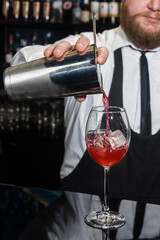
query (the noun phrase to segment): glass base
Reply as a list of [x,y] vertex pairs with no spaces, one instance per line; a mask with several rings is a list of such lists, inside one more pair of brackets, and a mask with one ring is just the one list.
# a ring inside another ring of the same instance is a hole
[[123,226],[126,222],[125,217],[122,215],[112,211],[107,212],[103,211],[96,211],[92,212],[85,217],[85,223],[90,226],[96,228],[105,230],[108,229],[113,230]]

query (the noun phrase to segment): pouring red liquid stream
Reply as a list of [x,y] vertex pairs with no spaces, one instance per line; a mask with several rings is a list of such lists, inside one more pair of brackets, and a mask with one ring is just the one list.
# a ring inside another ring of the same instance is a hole
[[107,132],[106,133],[110,132],[110,128],[109,124],[108,113],[109,103],[108,98],[104,90],[102,90],[103,97],[102,100],[103,98],[103,103],[106,113],[106,126]]

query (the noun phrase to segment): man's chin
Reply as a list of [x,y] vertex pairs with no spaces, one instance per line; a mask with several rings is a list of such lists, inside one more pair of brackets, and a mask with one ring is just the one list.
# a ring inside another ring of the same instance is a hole
[[146,25],[145,31],[151,34],[156,34],[160,32],[160,26],[148,25],[147,27]]

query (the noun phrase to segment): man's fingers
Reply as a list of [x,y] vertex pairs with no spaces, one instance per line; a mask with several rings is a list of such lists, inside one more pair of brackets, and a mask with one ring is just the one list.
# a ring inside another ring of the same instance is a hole
[[78,95],[76,97],[75,95],[75,99],[79,102],[83,102],[86,98],[86,95]]
[[85,37],[81,37],[81,39],[80,37],[76,43],[75,48],[79,54],[85,54],[87,48],[90,44],[90,43],[89,39]]
[[65,41],[62,41],[58,44],[57,45],[54,49],[53,53],[56,59],[57,58],[61,58],[67,51],[71,50],[71,44],[70,43]]
[[51,57],[53,55],[53,51],[56,46],[56,44],[51,44],[50,46],[45,49],[44,54],[45,57]]
[[48,47],[44,52],[45,57],[49,57],[54,55],[54,57],[58,59],[62,58],[65,53],[70,50],[71,50],[72,47],[70,43],[65,41],[62,41],[58,44],[53,44]]
[[97,60],[98,64],[99,64],[103,65],[106,61],[108,57],[109,53],[108,49],[105,47],[100,47],[96,50],[98,50],[98,55]]
[[[62,41],[58,44],[54,44],[50,45],[47,49],[45,49],[44,53],[45,57],[49,57],[54,56],[58,61],[62,61],[64,58],[67,52],[73,49],[73,47],[69,42],[65,41]],[[75,46],[74,46],[78,53],[78,54],[82,55],[86,53],[87,49],[87,48],[90,44],[90,43],[89,39],[85,37],[80,37],[82,38],[79,38]],[[109,53],[106,47],[100,47],[96,50],[98,50],[98,54],[97,61],[99,64],[104,64],[106,61],[108,57]]]

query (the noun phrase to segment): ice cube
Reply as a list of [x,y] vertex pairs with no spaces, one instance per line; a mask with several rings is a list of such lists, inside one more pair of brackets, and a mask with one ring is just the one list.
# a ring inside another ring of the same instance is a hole
[[110,144],[108,140],[105,135],[101,134],[97,134],[95,138],[94,137],[93,145],[94,147],[100,149],[98,148],[102,148],[110,146]]
[[120,147],[125,145],[127,141],[126,140],[125,136],[124,135],[120,130],[117,130],[108,134],[108,141],[109,141],[112,148],[113,149],[120,148]]

